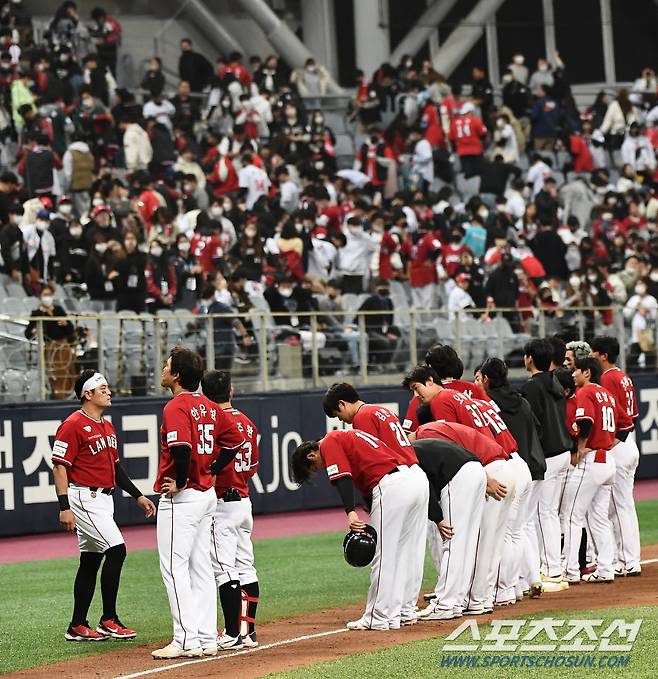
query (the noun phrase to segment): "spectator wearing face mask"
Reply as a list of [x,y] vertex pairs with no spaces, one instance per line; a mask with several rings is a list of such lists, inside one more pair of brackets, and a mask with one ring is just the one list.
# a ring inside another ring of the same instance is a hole
[[[64,320],[66,313],[62,307],[54,303],[55,288],[46,284],[41,291],[40,302],[39,306],[31,312],[31,318],[50,317],[54,320],[43,322],[43,329],[45,344],[45,365],[49,381],[54,398],[58,400],[68,399],[71,395],[77,375],[77,370],[74,352],[71,345],[74,338],[74,326],[70,321]],[[31,320],[25,331],[25,336],[29,339],[35,339],[38,334],[38,322]]]
[[123,147],[126,169],[130,173],[134,173],[138,171],[145,171],[151,162],[153,157],[153,151],[150,139],[148,134],[140,125],[135,122],[127,120],[123,120],[119,123],[119,127],[123,133]]
[[655,351],[655,325],[658,314],[658,299],[648,294],[648,286],[644,279],[639,279],[635,285],[633,294],[628,300],[623,311],[625,319],[630,322],[631,330],[631,342],[628,361],[630,365],[643,367],[641,358],[646,361],[644,354],[650,351]]
[[171,309],[177,294],[177,282],[175,270],[165,253],[163,243],[157,239],[150,243],[149,255],[147,255],[145,271],[146,287],[146,305],[149,312],[154,313],[159,309]]
[[165,79],[162,70],[162,60],[158,57],[151,57],[148,62],[147,66],[147,70],[140,85],[141,88],[149,92],[151,96],[162,93],[165,86]]
[[192,92],[201,92],[208,83],[213,73],[213,68],[209,61],[202,55],[194,51],[192,41],[187,38],[183,38],[180,43],[181,54],[180,54],[178,70],[180,79],[189,82]]
[[299,188],[295,182],[290,177],[289,169],[285,165],[277,169],[275,173],[279,183],[280,203],[281,209],[289,214],[293,214],[299,207],[300,193]]
[[116,259],[112,251],[108,248],[108,244],[103,234],[98,232],[89,240],[92,246],[84,269],[84,281],[91,299],[97,311],[114,311],[116,307],[116,294],[113,281],[118,275],[116,268]]
[[342,294],[350,293],[359,294],[363,293],[364,279],[368,272],[370,259],[378,249],[378,244],[364,231],[362,222],[359,217],[350,217],[342,232],[345,238],[345,245],[338,250],[338,267],[343,275],[342,282]]
[[326,94],[329,81],[329,75],[327,71],[324,67],[317,64],[314,59],[310,58],[306,61],[303,69],[295,69],[291,75],[290,82],[296,87],[300,97],[324,96]]
[[122,239],[119,230],[112,224],[112,214],[108,204],[102,203],[92,209],[91,214],[92,219],[87,225],[85,234],[89,242],[93,242],[97,234],[102,234],[105,241],[113,241],[121,242]]
[[375,292],[363,302],[358,311],[380,312],[375,314],[369,314],[365,316],[365,325],[368,338],[369,349],[368,354],[368,362],[370,366],[389,366],[400,337],[399,331],[394,325],[394,306],[390,296],[390,286],[388,281],[376,279],[373,284]]
[[24,211],[21,204],[9,205],[6,223],[0,227],[0,283],[7,283],[12,282],[22,284],[27,273],[27,248],[20,225]]
[[537,68],[531,75],[529,83],[529,88],[534,96],[540,97],[540,88],[551,88],[554,84],[554,77],[550,69],[550,66],[548,62],[544,57],[537,60]]
[[466,179],[480,174],[484,148],[483,139],[487,133],[487,129],[481,119],[475,116],[473,103],[467,102],[462,107],[460,112],[452,118],[450,125],[449,139],[452,143],[456,152],[460,159],[462,171]]
[[67,233],[63,239],[60,251],[61,270],[62,280],[67,283],[76,283],[80,284],[84,282],[84,273],[87,260],[89,256],[89,246],[87,241],[83,236],[83,226],[75,220],[68,223],[67,229]]
[[117,263],[116,269],[119,275],[113,280],[117,296],[117,311],[129,310],[135,313],[140,313],[146,310],[146,285],[145,270],[146,258],[144,254],[137,249],[138,242],[136,234],[131,231],[126,231],[123,242],[125,255]]
[[[418,230],[403,242],[401,248],[401,254],[408,260],[408,271],[410,280],[412,297],[412,305],[419,310],[435,309],[437,304],[437,291],[438,277],[436,263],[441,254],[441,246],[440,242],[433,233],[433,223],[424,221],[418,225]],[[420,315],[418,319],[420,323],[429,324],[433,319],[428,315]]]
[[175,301],[175,308],[194,309],[198,303],[202,280],[202,269],[191,252],[191,244],[187,236],[181,233],[177,237],[172,262],[176,274],[177,286],[177,293]]
[[524,55],[520,53],[516,53],[512,58],[512,62],[507,67],[514,79],[518,82],[526,85],[528,81],[529,73],[527,66],[525,66],[525,60]]
[[470,316],[462,310],[469,308],[475,308],[475,303],[469,292],[470,282],[470,276],[465,273],[459,273],[455,280],[455,285],[452,289],[448,297],[447,306],[449,310],[448,317],[449,321],[455,321],[458,314],[461,320],[465,320]]
[[26,248],[26,255],[28,267],[28,275],[30,288],[35,291],[39,289],[40,284],[55,280],[60,267],[55,240],[50,231],[50,211],[42,208],[38,210],[34,223],[23,226],[22,230]]
[[647,179],[649,178],[656,167],[656,160],[653,148],[648,138],[641,133],[641,126],[634,121],[630,126],[626,137],[621,147],[621,156],[624,163],[629,165],[634,169],[635,173]]

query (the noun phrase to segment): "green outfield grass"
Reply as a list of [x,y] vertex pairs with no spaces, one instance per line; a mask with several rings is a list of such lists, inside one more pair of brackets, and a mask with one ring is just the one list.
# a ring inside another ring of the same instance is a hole
[[[81,656],[114,651],[131,642],[106,641],[101,644],[78,644],[65,642],[63,635],[70,619],[72,603],[72,585],[78,559],[69,558],[46,561],[27,562],[0,566],[0,582],[4,591],[0,611],[0,673],[59,661]],[[331,608],[364,600],[370,571],[348,567],[341,554],[342,534],[332,533],[299,537],[258,540],[255,544],[256,563],[261,584],[262,599],[258,615],[260,621],[284,618],[310,611]],[[157,555],[154,551],[130,552],[124,570],[119,598],[119,612],[123,622],[139,630],[137,643],[164,641],[171,638],[171,624],[165,590],[160,577]],[[643,544],[658,544],[658,501],[638,502]],[[100,614],[100,587],[89,614],[90,623],[95,624]],[[426,563],[424,589],[433,586],[435,574],[428,556]]]
[[[639,618],[644,620],[633,649],[629,652],[594,652],[585,654],[594,656],[597,664],[602,656],[631,656],[627,666],[612,668],[541,667],[524,668],[498,667],[458,668],[445,666],[446,658],[464,655],[484,657],[487,653],[491,655],[508,655],[507,652],[493,651],[477,653],[441,652],[445,640],[441,637],[401,645],[380,651],[358,654],[338,660],[305,667],[290,672],[267,675],[279,679],[370,679],[397,679],[404,677],[435,679],[473,676],[500,679],[516,679],[522,677],[531,677],[535,679],[565,679],[575,677],[611,677],[616,674],[634,679],[654,679],[658,674],[658,608],[654,607],[634,608],[630,616],[628,609],[611,609],[592,611],[571,611],[547,612],[532,616],[520,616],[537,618],[582,619],[593,618],[602,619],[607,626],[617,617],[629,621]],[[491,625],[480,625],[480,633],[483,640],[491,629]],[[551,643],[543,632],[532,643]],[[537,655],[560,655],[554,652],[538,652]],[[576,652],[565,652],[561,655],[574,655]]]

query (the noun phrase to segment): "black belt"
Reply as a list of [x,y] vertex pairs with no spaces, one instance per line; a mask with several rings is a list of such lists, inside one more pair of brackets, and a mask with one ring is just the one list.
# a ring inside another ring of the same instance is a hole
[[111,495],[113,494],[115,489],[113,488],[105,488],[93,487],[89,487],[89,490],[93,492],[100,492],[107,495]]
[[390,470],[390,471],[385,474],[388,475],[395,473],[399,471],[398,467],[394,467],[394,468]]

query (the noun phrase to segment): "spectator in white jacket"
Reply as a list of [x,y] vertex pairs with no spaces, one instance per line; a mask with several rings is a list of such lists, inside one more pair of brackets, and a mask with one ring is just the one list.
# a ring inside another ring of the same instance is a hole
[[638,122],[638,118],[633,106],[629,98],[629,93],[627,89],[622,88],[615,99],[609,104],[605,115],[600,127],[600,131],[605,135],[621,136],[625,134],[631,123]]
[[120,126],[124,133],[123,142],[126,168],[129,173],[147,169],[153,157],[153,152],[150,140],[146,131],[139,125],[133,122],[121,121]]
[[637,173],[648,173],[655,169],[656,165],[656,161],[654,151],[650,140],[645,136],[641,134],[640,125],[634,122],[630,126],[628,133],[621,147],[621,154],[623,163],[631,165]]

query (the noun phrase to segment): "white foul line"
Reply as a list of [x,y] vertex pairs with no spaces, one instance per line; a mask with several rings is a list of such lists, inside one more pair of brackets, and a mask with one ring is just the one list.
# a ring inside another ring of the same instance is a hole
[[[134,679],[183,667],[249,654],[299,642],[302,641],[334,635],[350,631],[344,627],[334,630],[313,634],[301,636],[264,645],[261,645],[253,649],[242,650],[230,653],[219,653],[218,655],[194,660],[193,659],[187,660],[169,665],[161,666],[127,675],[118,675],[117,679]],[[648,559],[640,561],[640,564],[645,565],[658,562],[658,558],[654,559]]]
[[311,639],[319,638],[344,633],[350,631],[345,627],[338,629],[314,634],[306,635],[262,645],[252,649],[242,650],[230,653],[224,653],[220,652],[217,656],[212,656],[194,660],[187,660],[169,665],[161,666],[127,675],[117,675],[123,679],[132,679],[197,664],[220,660],[224,659],[258,652]]

